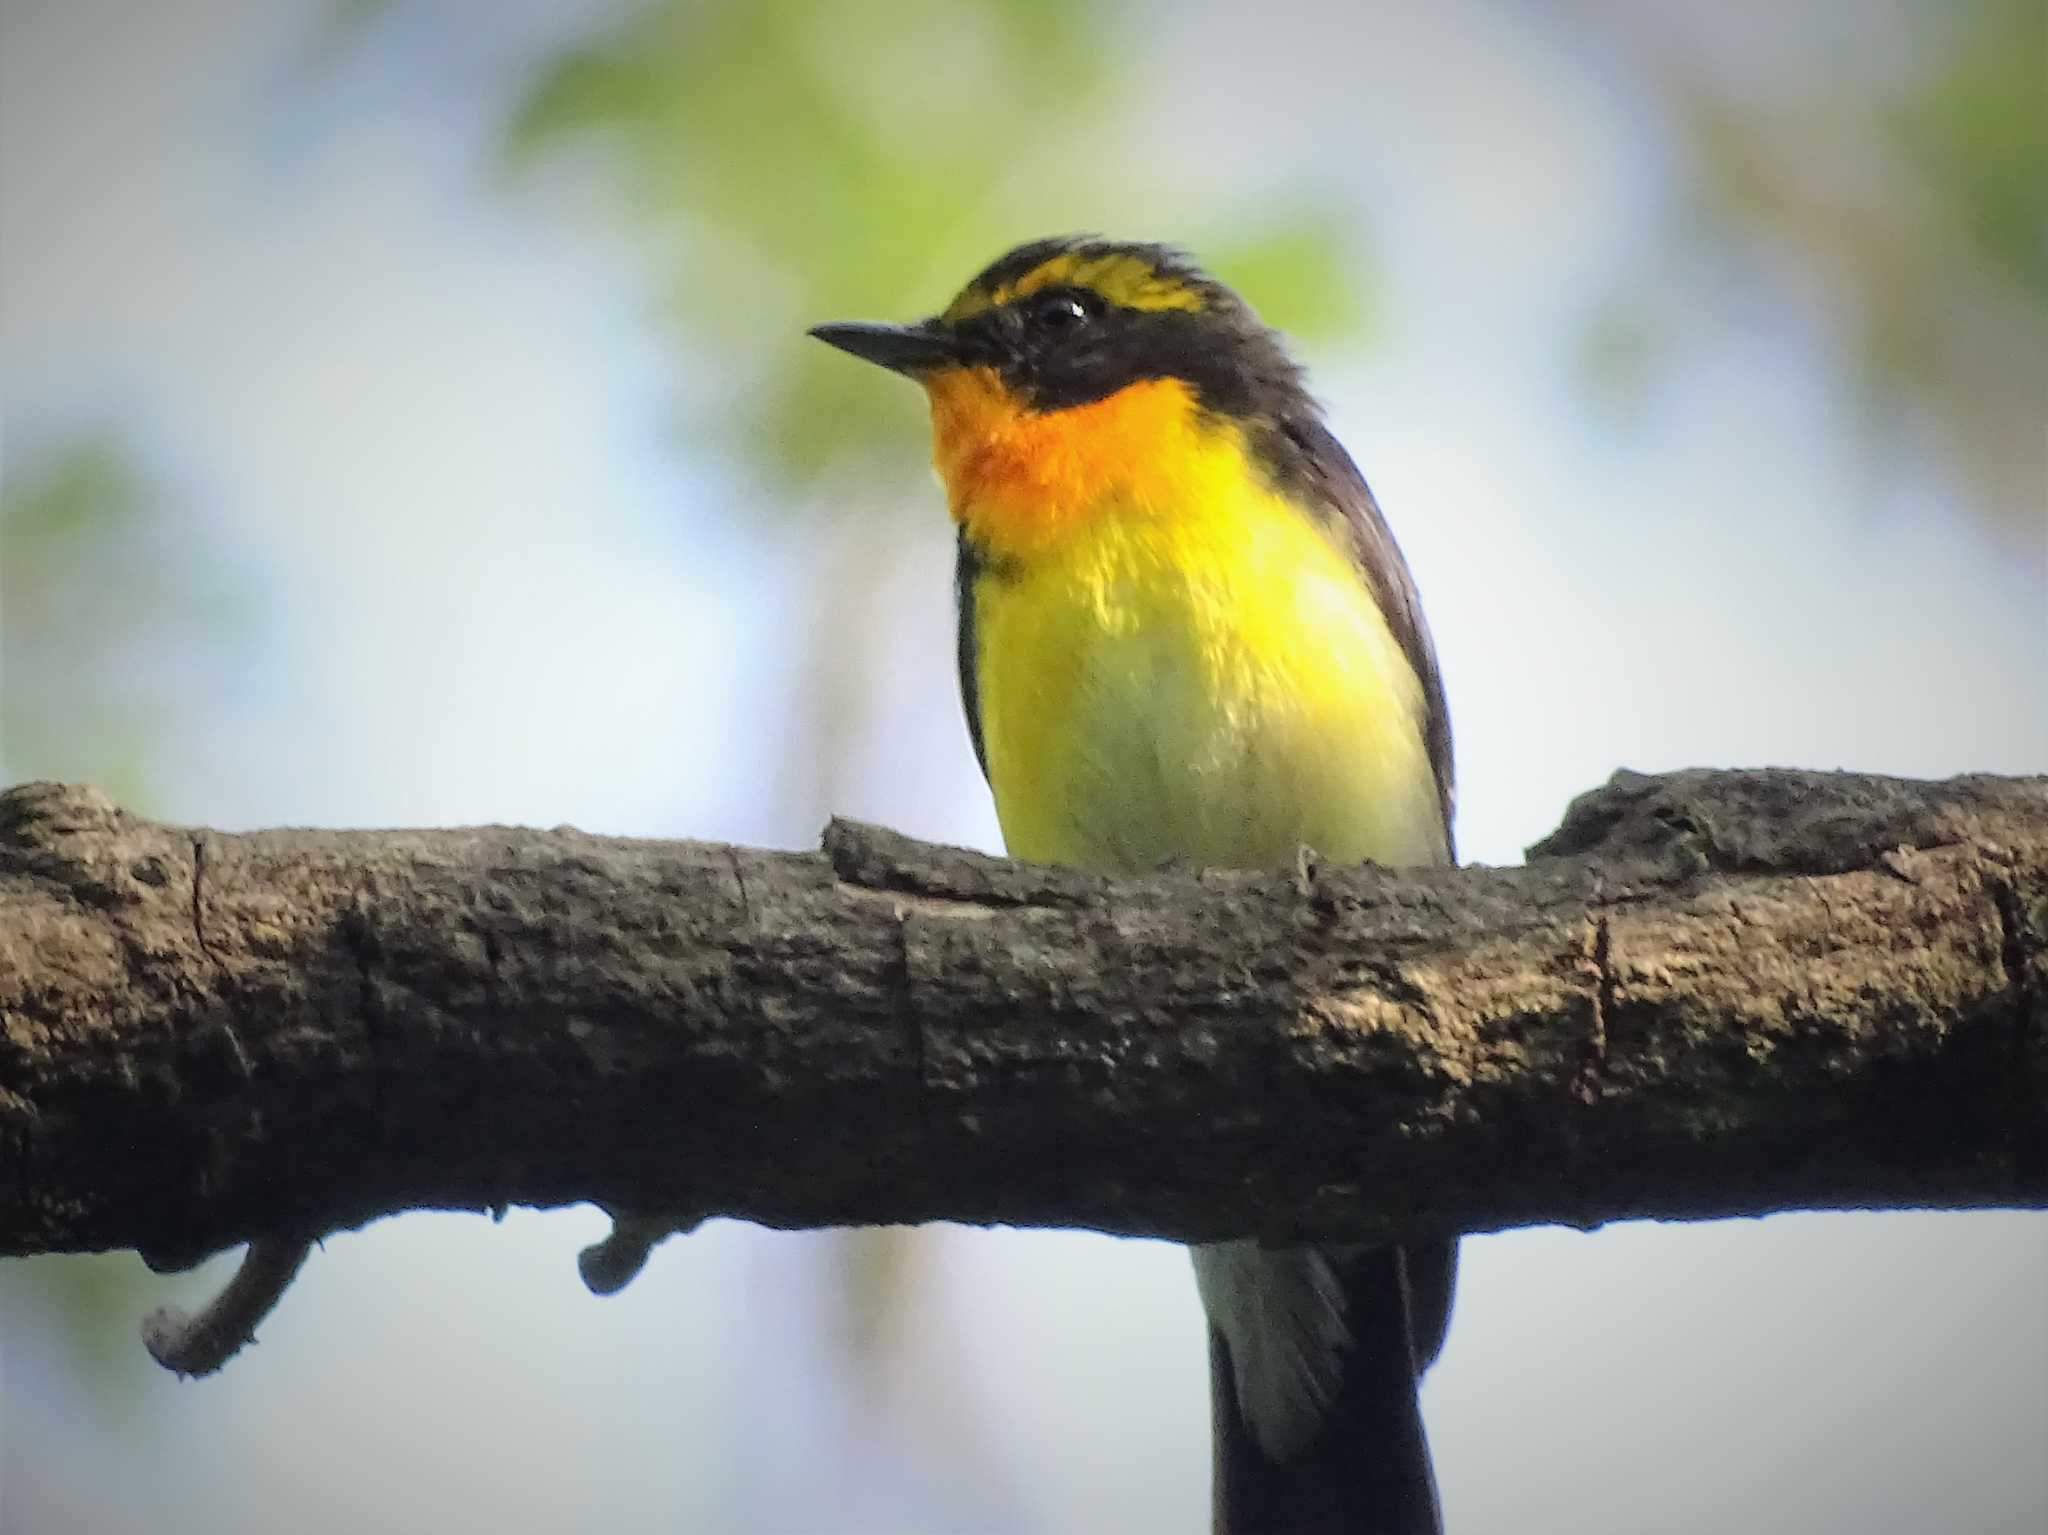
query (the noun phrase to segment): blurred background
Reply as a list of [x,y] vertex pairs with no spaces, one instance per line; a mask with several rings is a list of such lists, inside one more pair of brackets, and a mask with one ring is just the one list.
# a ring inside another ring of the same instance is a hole
[[[916,392],[803,340],[819,319],[924,315],[1010,243],[1076,228],[1185,243],[1292,333],[1411,556],[1440,643],[1460,748],[1463,855],[1507,863],[1613,768],[1778,764],[1924,775],[2048,769],[2048,41],[2042,0],[1440,3],[544,0],[0,0],[0,779],[92,779],[145,813],[214,826],[522,823],[808,847],[831,812],[994,850],[999,842],[954,697],[948,527]],[[157,1531],[1153,1532],[1207,1528],[1206,1358],[1184,1253],[1156,1242],[945,1228],[780,1235],[725,1221],[667,1245],[622,1297],[591,1299],[572,1261],[604,1221],[583,1208],[507,1218],[412,1215],[329,1240],[252,1350],[212,1381],[176,1383],[135,1342],[144,1310],[209,1290],[223,1270],[158,1280],[129,1253],[0,1264],[0,1529],[11,1535]],[[2048,1216],[1800,1215],[1717,1225],[1521,1231],[1467,1241],[1460,1308],[1425,1401],[1453,1531],[2021,1532],[2048,1526]]]

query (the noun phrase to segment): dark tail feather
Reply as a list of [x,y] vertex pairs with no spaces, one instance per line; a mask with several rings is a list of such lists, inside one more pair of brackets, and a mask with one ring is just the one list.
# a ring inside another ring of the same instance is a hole
[[1351,1339],[1340,1387],[1315,1438],[1302,1450],[1279,1463],[1267,1459],[1241,1418],[1225,1341],[1213,1328],[1210,1333],[1215,1444],[1215,1535],[1441,1535],[1442,1527],[1430,1457],[1417,1398],[1419,1379],[1442,1345],[1454,1285],[1456,1242],[1403,1247],[1380,1247],[1347,1254],[1338,1263]]

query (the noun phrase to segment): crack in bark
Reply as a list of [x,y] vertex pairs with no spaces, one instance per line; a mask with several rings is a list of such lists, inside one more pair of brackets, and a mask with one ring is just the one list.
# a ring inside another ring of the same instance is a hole
[[730,844],[725,844],[724,851],[740,896],[742,921],[751,926],[753,919],[752,906],[738,849]]
[[2011,880],[1994,876],[1987,879],[1993,909],[1998,919],[2001,967],[2015,999],[2015,1010],[2025,1025],[2032,1025],[2034,1011],[2034,988],[2026,953],[2024,934],[2026,923],[2019,890]]
[[916,1004],[912,972],[909,925],[914,913],[907,905],[899,904],[894,912],[896,941],[894,1003],[898,1025],[912,1064],[914,1101],[913,1110],[918,1125],[919,1139],[928,1151],[934,1140],[936,1119],[930,1089],[924,1020]]
[[1582,945],[1582,966],[1591,971],[1591,1014],[1587,1055],[1574,1079],[1573,1094],[1581,1103],[1592,1104],[1599,1096],[1599,1082],[1605,1074],[1611,1026],[1617,1003],[1618,984],[1613,965],[1611,923],[1606,915],[1587,912],[1588,927]]
[[226,967],[220,955],[214,950],[205,934],[203,890],[206,864],[206,842],[203,837],[195,836],[191,840],[193,863],[193,874],[191,896],[191,912],[194,937],[201,951],[217,970],[224,971]]
[[384,1033],[384,1017],[373,970],[379,955],[373,926],[369,914],[369,900],[373,893],[373,883],[367,878],[356,891],[343,918],[336,926],[338,938],[354,961],[357,975],[357,1011],[366,1041],[372,1054],[379,1055]]
[[[226,976],[229,972],[226,962],[206,936],[204,892],[207,844],[204,837],[194,835],[191,839],[193,862],[191,912],[193,933],[198,946],[218,975]],[[254,1064],[231,1020],[223,1012],[216,1024],[237,1072],[245,1082],[254,1077]]]
[[1605,915],[1596,918],[1592,954],[1597,980],[1594,1002],[1594,1042],[1597,1055],[1604,1064],[1610,1028],[1616,1003],[1617,982],[1612,963],[1612,941],[1610,920]]

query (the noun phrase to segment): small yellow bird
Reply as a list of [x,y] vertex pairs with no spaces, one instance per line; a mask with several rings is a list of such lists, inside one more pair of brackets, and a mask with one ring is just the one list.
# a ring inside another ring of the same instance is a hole
[[[967,721],[1011,855],[1112,874],[1146,874],[1168,861],[1244,869],[1292,866],[1304,845],[1330,860],[1424,865],[1451,861],[1452,752],[1439,671],[1411,577],[1365,481],[1321,417],[1282,341],[1236,294],[1168,247],[1076,237],[1033,241],[996,260],[938,316],[914,325],[829,324],[811,335],[920,382],[931,401],[935,460],[958,532],[959,669]],[[1210,1326],[1218,1535],[1439,1532],[1441,1523],[1416,1386],[1442,1345],[1453,1285],[1455,1245],[1265,1247],[1238,1240],[1193,1249],[1197,1282]]]

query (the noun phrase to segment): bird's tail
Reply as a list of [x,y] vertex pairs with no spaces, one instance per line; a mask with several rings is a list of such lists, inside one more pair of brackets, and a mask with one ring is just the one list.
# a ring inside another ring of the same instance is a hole
[[1420,1378],[1442,1346],[1454,1283],[1456,1241],[1398,1247],[1264,1249],[1237,1243],[1197,1251],[1197,1269],[1210,1319],[1215,1452],[1214,1529],[1223,1535],[1442,1535],[1437,1493],[1417,1395]]

